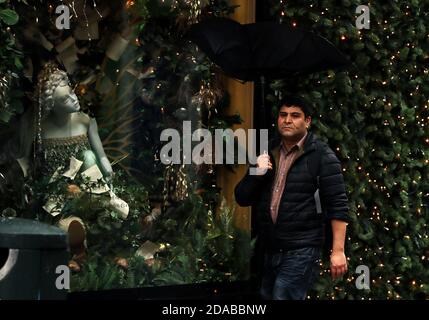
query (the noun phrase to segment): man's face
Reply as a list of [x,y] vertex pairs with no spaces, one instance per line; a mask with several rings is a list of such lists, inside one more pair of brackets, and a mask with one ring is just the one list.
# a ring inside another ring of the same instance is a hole
[[307,129],[311,122],[311,117],[309,116],[306,118],[303,111],[298,107],[293,105],[291,106],[283,105],[280,109],[278,117],[278,128],[280,135],[284,138],[288,140],[298,140],[303,137],[307,133]]

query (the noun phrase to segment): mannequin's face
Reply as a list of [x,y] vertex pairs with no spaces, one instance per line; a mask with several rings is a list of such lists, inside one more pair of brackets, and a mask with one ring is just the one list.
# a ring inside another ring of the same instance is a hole
[[79,112],[80,108],[79,102],[77,97],[70,86],[65,80],[55,89],[53,96],[54,103],[54,107],[53,111],[56,113],[70,113]]

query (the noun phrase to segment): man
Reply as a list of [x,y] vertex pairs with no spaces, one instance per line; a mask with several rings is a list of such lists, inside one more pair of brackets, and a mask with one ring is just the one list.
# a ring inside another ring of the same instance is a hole
[[261,289],[262,298],[275,300],[294,299],[304,299],[319,273],[321,251],[324,241],[325,222],[332,225],[332,247],[330,259],[330,271],[333,279],[341,277],[347,270],[347,261],[344,251],[347,221],[349,223],[347,199],[340,163],[333,151],[308,130],[311,122],[311,108],[301,98],[287,97],[281,101],[277,122],[280,138],[270,144],[269,153],[265,152],[257,158],[256,175],[247,174],[235,188],[236,201],[241,206],[255,205],[259,237],[263,241],[266,252],[264,258],[264,270]]

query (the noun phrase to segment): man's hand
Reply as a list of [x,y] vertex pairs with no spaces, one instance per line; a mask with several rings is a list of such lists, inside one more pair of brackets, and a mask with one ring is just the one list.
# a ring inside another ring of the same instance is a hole
[[264,175],[268,169],[272,169],[272,164],[270,160],[270,156],[265,152],[264,153],[259,156],[258,155],[257,161],[257,165],[256,163],[257,169],[256,168],[257,175]]
[[347,271],[347,260],[344,251],[333,251],[330,258],[331,266],[331,276],[333,280],[337,279],[343,276]]
[[332,219],[331,221],[333,236],[332,250],[331,257],[330,262],[331,260],[331,275],[334,280],[341,277],[345,273],[347,272],[347,261],[346,257],[344,253],[344,247],[346,232],[347,223],[341,220]]

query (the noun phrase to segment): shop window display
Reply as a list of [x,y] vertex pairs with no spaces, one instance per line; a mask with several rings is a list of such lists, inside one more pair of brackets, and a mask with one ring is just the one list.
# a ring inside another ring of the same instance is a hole
[[[71,291],[80,291],[192,283],[243,280],[247,277],[251,246],[247,232],[237,229],[233,223],[233,210],[219,198],[219,189],[216,185],[216,165],[163,164],[160,159],[162,129],[173,128],[182,133],[184,121],[191,121],[192,129],[205,128],[209,129],[226,128],[241,121],[239,116],[225,116],[223,110],[228,104],[228,95],[222,85],[217,72],[206,56],[184,37],[189,26],[207,16],[224,15],[233,10],[225,1],[214,1],[210,5],[192,1],[77,1],[8,1],[1,4],[8,12],[10,19],[2,22],[2,37],[7,38],[9,51],[1,68],[1,133],[2,146],[0,162],[1,182],[1,215],[30,218],[59,226],[68,232],[70,245]],[[70,29],[59,28],[57,6],[63,4],[70,8]]]

